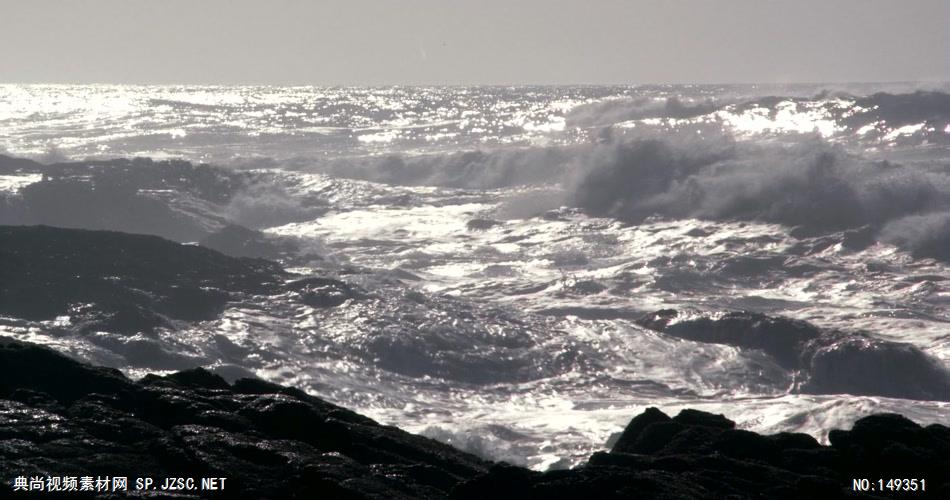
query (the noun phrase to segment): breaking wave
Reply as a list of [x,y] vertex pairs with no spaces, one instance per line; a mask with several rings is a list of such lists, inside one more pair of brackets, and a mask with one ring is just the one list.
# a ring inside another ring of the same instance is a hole
[[[869,226],[873,234],[888,225],[884,241],[931,256],[941,257],[939,235],[946,233],[939,221],[950,205],[950,173],[940,161],[902,163],[865,157],[819,137],[803,137],[795,141],[765,142],[740,141],[728,135],[699,138],[690,135],[624,134],[582,145],[464,152],[441,155],[395,155],[330,162],[315,168],[322,173],[395,185],[447,187],[469,189],[496,189],[530,185],[556,186],[557,193],[532,206],[538,213],[564,205],[578,207],[591,215],[611,217],[633,224],[654,216],[675,219],[741,220],[779,223],[796,229],[798,235],[814,235]],[[930,229],[916,236],[898,228],[925,222]]]
[[[644,407],[659,406],[669,413],[688,407],[739,415],[741,427],[762,432],[805,431],[818,436],[870,412],[893,411],[922,422],[945,422],[950,397],[947,283],[950,240],[950,130],[947,89],[780,87],[712,86],[349,89],[226,87],[0,86],[0,149],[42,162],[0,156],[0,222],[145,232],[231,254],[279,260],[291,279],[271,295],[231,295],[223,312],[211,319],[159,321],[153,332],[112,331],[83,304],[47,320],[0,317],[0,333],[52,345],[75,356],[134,374],[204,365],[228,378],[252,375],[305,389],[380,420],[490,456],[541,468],[576,464]],[[665,310],[679,311],[675,323],[647,324],[645,314]]]
[[839,148],[815,139],[790,146],[735,143],[727,145],[692,142],[688,148],[657,140],[647,140],[621,143],[603,150],[580,177],[571,192],[572,202],[593,214],[610,216],[636,223],[652,215],[676,218],[694,217],[721,220],[759,220],[801,227],[810,232],[824,232],[870,225],[877,226],[898,218],[943,209],[950,205],[950,174],[903,166],[884,161],[870,161],[847,153]]

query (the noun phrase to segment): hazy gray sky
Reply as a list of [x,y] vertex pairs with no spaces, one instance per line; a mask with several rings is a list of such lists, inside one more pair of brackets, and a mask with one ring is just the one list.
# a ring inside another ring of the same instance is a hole
[[292,84],[387,84],[749,82],[792,82],[950,80],[950,0],[373,0],[60,0],[0,0],[0,82],[229,83]]

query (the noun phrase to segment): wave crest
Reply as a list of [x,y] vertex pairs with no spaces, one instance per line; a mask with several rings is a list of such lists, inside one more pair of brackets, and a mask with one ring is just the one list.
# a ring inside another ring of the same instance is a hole
[[822,141],[810,140],[791,146],[733,144],[727,147],[694,142],[681,146],[655,140],[637,141],[616,145],[596,159],[573,187],[572,202],[593,214],[616,217],[629,222],[639,222],[652,215],[721,219],[757,220],[799,226],[811,234],[869,225],[878,226],[896,218],[940,209],[950,203],[950,178],[944,173],[923,171],[886,162],[868,161]]

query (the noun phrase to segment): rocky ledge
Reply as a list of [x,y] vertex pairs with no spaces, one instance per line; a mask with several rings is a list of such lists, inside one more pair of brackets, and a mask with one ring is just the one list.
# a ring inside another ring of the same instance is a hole
[[[369,498],[388,499],[445,498],[456,485],[487,471],[487,462],[436,441],[375,423],[370,419],[301,392],[254,379],[241,379],[232,384],[200,368],[163,377],[149,376],[134,383],[115,370],[88,366],[36,345],[0,337],[0,498],[16,498],[23,493],[13,491],[15,477],[53,476],[192,477],[226,477],[224,494],[215,491],[211,497],[272,498]],[[193,498],[186,493],[174,498]],[[168,494],[156,489],[155,496]]]
[[290,292],[298,300],[314,307],[333,307],[362,293],[340,280],[314,277],[293,281],[278,263],[258,258],[232,257],[202,246],[181,244],[155,236],[108,231],[71,229],[42,226],[0,226],[0,315],[32,321],[45,321],[68,317],[68,327],[59,327],[79,333],[102,331],[124,334],[151,333],[157,328],[175,328],[176,324],[215,319],[231,301],[255,295],[271,295]]
[[[859,420],[851,431],[831,431],[829,447],[807,435],[787,433],[765,436],[738,429],[726,417],[687,409],[672,418],[652,407],[632,420],[609,452],[599,452],[578,468],[541,473],[505,464],[492,464],[433,440],[389,427],[300,391],[253,379],[240,379],[232,385],[201,368],[132,382],[117,371],[83,364],[40,346],[0,337],[0,498],[25,498],[30,494],[14,491],[15,477],[49,476],[192,477],[227,477],[226,491],[170,492],[155,490],[137,496],[177,498],[454,498],[458,499],[513,498],[772,498],[887,497],[896,491],[853,492],[853,479],[867,478],[875,488],[877,479],[918,479],[916,497],[948,498],[950,491],[950,429],[939,424],[922,427],[898,415],[876,415]],[[67,498],[83,498],[81,492],[64,494]]]
[[203,247],[183,245],[154,236],[38,226],[0,226],[0,314],[32,320],[46,320],[68,315],[74,324],[97,329],[127,333],[150,330],[159,326],[167,326],[169,320],[206,320],[217,316],[233,294],[270,294],[279,291],[285,273],[276,263],[259,259],[233,258]]
[[[455,499],[480,499],[496,497],[527,499],[567,499],[582,498],[615,499],[643,498],[656,499],[693,499],[754,498],[771,499],[830,498],[887,498],[911,495],[915,497],[950,498],[950,428],[940,425],[921,426],[897,414],[879,414],[858,420],[851,431],[834,430],[829,434],[830,446],[823,446],[807,434],[783,433],[766,436],[735,428],[735,423],[723,416],[687,409],[672,418],[655,408],[650,408],[630,421],[611,451],[594,453],[586,464],[572,469],[541,473],[501,464],[494,465],[489,472],[459,486],[452,492]],[[855,491],[855,480],[867,479],[866,490]]]

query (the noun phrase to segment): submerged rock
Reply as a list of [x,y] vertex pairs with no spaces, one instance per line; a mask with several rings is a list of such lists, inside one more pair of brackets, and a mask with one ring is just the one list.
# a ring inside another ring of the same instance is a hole
[[807,344],[821,336],[821,331],[807,322],[782,318],[769,317],[763,314],[747,312],[729,312],[716,316],[686,315],[670,308],[645,315],[638,319],[637,323],[644,327],[662,332],[675,337],[701,342],[724,344],[763,350],[774,358],[782,367],[794,368],[799,367],[801,354]]
[[312,307],[322,308],[339,306],[348,300],[361,298],[363,294],[344,282],[339,280],[328,278],[311,277],[293,281],[287,284],[286,288],[299,294],[300,301]]
[[802,385],[803,392],[820,393],[846,393],[910,398],[915,399],[950,401],[950,371],[937,360],[910,344],[873,339],[863,336],[829,337],[827,341],[816,345],[814,351],[808,353],[806,366],[809,377]]
[[692,314],[671,310],[661,310],[641,317],[637,321],[641,326],[673,336],[695,341],[722,344],[761,350],[773,357],[778,364],[799,374],[798,390],[808,393],[844,393],[928,400],[950,401],[950,371],[937,360],[910,344],[873,339],[861,332],[851,333],[834,330],[823,330],[803,321],[749,312],[729,312],[717,315]]
[[490,219],[477,218],[469,220],[466,224],[466,228],[470,231],[482,231],[490,229],[496,226],[502,225],[503,223],[499,221]]

